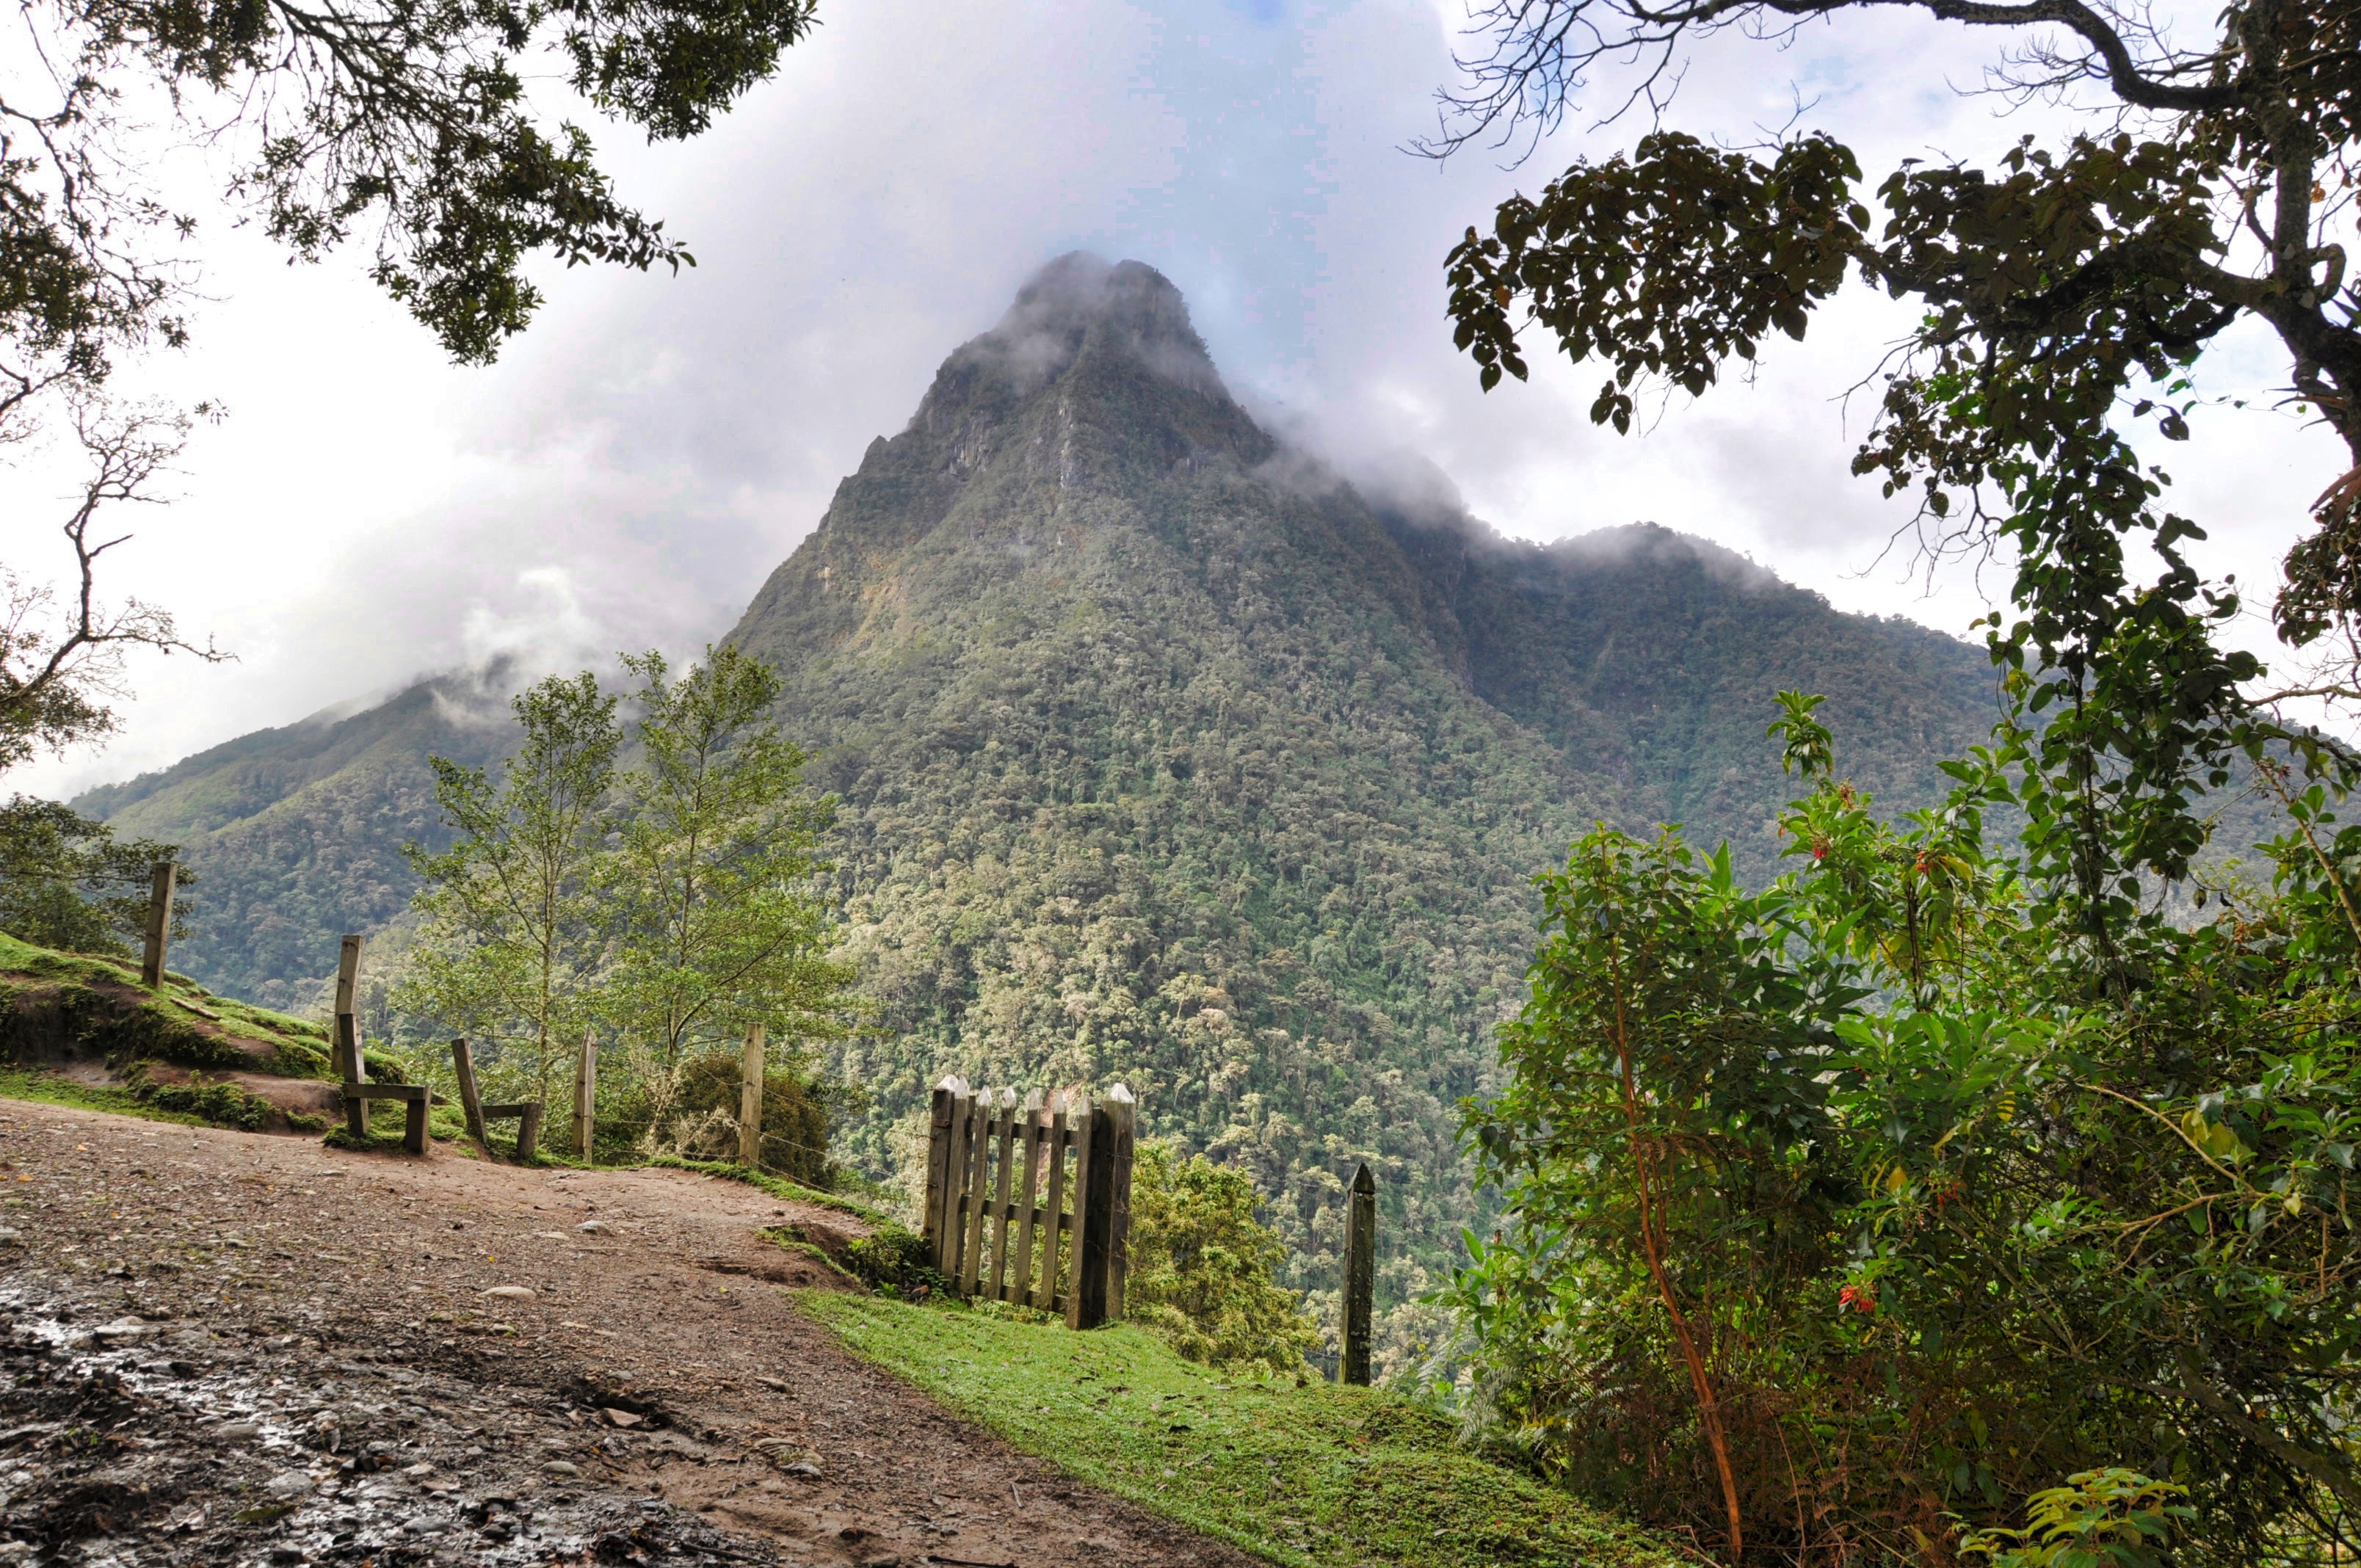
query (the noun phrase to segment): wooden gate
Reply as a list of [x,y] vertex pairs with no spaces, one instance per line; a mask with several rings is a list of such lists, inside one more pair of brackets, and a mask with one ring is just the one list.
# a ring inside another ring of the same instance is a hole
[[1070,1327],[1089,1329],[1123,1316],[1136,1115],[1131,1091],[1118,1082],[1094,1103],[1086,1097],[1033,1091],[1020,1102],[1012,1088],[972,1091],[963,1078],[946,1078],[934,1091],[922,1231],[936,1269],[961,1293],[1063,1314]]

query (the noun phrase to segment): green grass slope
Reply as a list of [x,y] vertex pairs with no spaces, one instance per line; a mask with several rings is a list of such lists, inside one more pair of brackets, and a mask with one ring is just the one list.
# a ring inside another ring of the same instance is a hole
[[106,957],[55,952],[0,934],[0,1094],[138,1114],[158,1114],[258,1131],[320,1131],[339,1102],[329,1063],[327,1034],[322,1026],[208,992],[177,973],[154,993],[140,986],[137,966]]
[[957,1309],[915,1306],[844,1291],[803,1291],[796,1300],[862,1355],[1073,1475],[1275,1563],[1308,1568],[1665,1568],[1689,1560],[1669,1546],[1521,1473],[1489,1462],[1456,1443],[1449,1421],[1386,1392],[1224,1374],[1180,1359],[1155,1339],[1127,1326],[1081,1333]]

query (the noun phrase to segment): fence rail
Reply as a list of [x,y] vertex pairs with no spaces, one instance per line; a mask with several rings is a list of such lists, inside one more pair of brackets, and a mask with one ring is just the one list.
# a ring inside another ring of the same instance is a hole
[[933,1091],[922,1233],[935,1268],[962,1294],[1063,1314],[1071,1327],[1090,1328],[1123,1316],[1137,1102],[1126,1087],[1116,1083],[1095,1103],[1082,1096],[1032,1091],[1020,1102],[1012,1088],[973,1090],[957,1076],[945,1079]]

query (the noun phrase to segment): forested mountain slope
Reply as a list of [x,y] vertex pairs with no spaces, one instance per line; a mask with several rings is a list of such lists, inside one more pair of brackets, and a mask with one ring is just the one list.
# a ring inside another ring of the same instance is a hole
[[[1485,1083],[1490,1026],[1517,1004],[1537,912],[1529,880],[1592,821],[1686,820],[1696,839],[1728,837],[1753,875],[1776,862],[1767,819],[1787,792],[1764,732],[1779,686],[1824,690],[1851,771],[1895,807],[1932,797],[1939,760],[1982,738],[1993,710],[1982,652],[1905,623],[1846,616],[1730,554],[1654,527],[1613,529],[1546,548],[1506,541],[1465,517],[1371,499],[1275,442],[1230,397],[1169,282],[1146,267],[1070,257],[1034,280],[1001,323],[947,359],[906,431],[873,444],[814,532],[763,587],[731,637],[783,672],[782,715],[842,805],[836,850],[847,947],[877,1008],[874,1028],[830,1064],[873,1096],[849,1152],[878,1173],[902,1163],[927,1084],[946,1071],[1019,1085],[1129,1080],[1150,1126],[1252,1167],[1299,1254],[1300,1283],[1330,1284],[1340,1183],[1367,1157],[1383,1176],[1395,1299],[1476,1215],[1456,1147],[1455,1100]],[[141,832],[182,839],[203,878],[201,936],[181,959],[210,983],[271,999],[325,970],[335,932],[386,921],[408,895],[399,841],[435,836],[424,755],[494,756],[505,736],[476,721],[484,682],[425,685],[369,713],[255,735],[83,803]]]
[[510,745],[502,668],[423,682],[358,713],[324,712],[283,728],[254,732],[133,781],[89,792],[73,804],[127,832],[180,843],[199,881],[190,899],[194,934],[173,950],[173,964],[214,988],[269,1006],[293,1010],[307,1006],[318,978],[334,972],[339,933],[375,930],[405,911],[415,885],[400,850],[412,838],[441,848],[448,837],[434,811],[430,754],[482,763]]
[[1765,739],[1770,693],[1787,687],[1825,694],[1850,776],[1895,811],[1927,804],[1944,784],[1931,762],[1984,739],[1995,714],[1992,670],[1982,652],[1906,620],[1844,615],[1746,559],[1713,544],[1646,524],[1598,530],[1545,546],[1503,538],[1466,517],[1414,523],[1380,510],[1429,586],[1429,628],[1476,695],[1539,734],[1577,768],[1608,773],[1625,790],[1627,811],[1649,821],[1683,822],[1701,845],[1728,839],[1741,871],[1757,879],[1775,874],[1778,852],[1772,816],[1794,794]]
[[1455,1144],[1455,1101],[1484,1081],[1487,1027],[1516,1004],[1536,912],[1527,880],[1595,818],[1637,823],[1683,811],[1706,833],[1739,835],[1758,871],[1775,854],[1765,824],[1782,786],[1764,729],[1778,685],[1820,686],[1871,781],[1913,801],[1932,792],[1936,761],[1984,734],[1990,683],[1981,653],[1917,629],[1845,617],[1743,562],[1653,529],[1547,550],[1503,542],[1474,523],[1389,514],[1281,455],[1228,396],[1169,283],[1147,268],[1071,258],[1037,279],[998,328],[951,356],[903,433],[873,444],[815,532],[770,579],[731,636],[785,672],[789,713],[844,803],[840,858],[851,948],[882,1012],[879,1033],[841,1064],[876,1096],[877,1116],[855,1139],[867,1163],[886,1162],[885,1130],[945,1070],[994,1082],[1130,1080],[1151,1124],[1252,1166],[1315,1282],[1328,1273],[1341,1182],[1365,1155],[1385,1174],[1392,1233],[1431,1258],[1474,1215]]

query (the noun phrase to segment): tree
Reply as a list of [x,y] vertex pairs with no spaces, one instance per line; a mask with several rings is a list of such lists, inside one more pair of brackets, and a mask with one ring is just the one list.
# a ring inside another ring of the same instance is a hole
[[[1971,27],[2007,29],[2020,40],[1994,87],[2087,107],[2091,126],[2049,147],[2026,136],[1988,168],[1906,160],[1878,185],[1882,226],[1861,200],[1859,161],[1840,141],[1815,132],[1751,154],[1657,129],[1623,155],[1573,165],[1541,193],[1503,202],[1487,236],[1471,229],[1447,263],[1457,342],[1477,360],[1484,386],[1525,374],[1523,327],[1611,370],[1590,417],[1625,431],[1651,383],[1702,394],[1730,361],[1755,362],[1773,330],[1796,337],[1850,275],[1923,307],[1921,322],[1886,373],[1882,412],[1853,467],[1919,496],[1930,548],[2006,541],[2020,560],[2019,601],[2038,609],[2011,637],[2050,666],[2079,629],[2074,605],[2109,598],[2122,536],[2146,532],[2169,559],[2154,587],[2163,618],[2214,619],[2172,547],[2200,531],[2149,506],[2163,482],[2114,433],[2119,421],[2151,418],[2169,439],[2191,437],[2189,368],[2206,345],[2244,318],[2267,323],[2287,352],[2293,397],[2337,433],[2356,466],[2323,493],[2312,534],[2290,552],[2275,612],[2281,637],[2300,647],[2335,632],[2345,670],[2317,684],[2339,697],[2361,696],[2361,325],[2336,229],[2351,214],[2350,155],[2361,93],[2361,16],[2337,0],[2235,0],[2202,47],[2181,45],[2143,9],[2092,0],[1499,0],[1479,11],[1488,44],[1470,56],[1433,152],[1554,128],[1594,69],[1619,60],[1636,70],[1624,105],[1663,106],[1691,39],[1733,27],[1775,38],[1806,22],[1903,3]],[[2206,684],[2253,677],[2257,668],[2235,661],[2193,674],[2198,706],[2228,700]]]
[[2361,1371],[2361,1242],[2352,1220],[2361,1077],[2349,1026],[2361,930],[2343,885],[2361,859],[2361,829],[2327,826],[2325,791],[2291,797],[2292,829],[2271,847],[2279,887],[2208,889],[2221,913],[2205,925],[2136,928],[2145,973],[2129,995],[2092,985],[2075,932],[2057,926],[2031,847],[1984,843],[1982,813],[2005,794],[2021,726],[1955,769],[1960,786],[1946,806],[1892,827],[1840,775],[1810,700],[1788,695],[1778,729],[1809,790],[1781,817],[1796,871],[1754,894],[1670,837],[1647,844],[1602,828],[1547,880],[1548,916],[1526,1008],[1503,1032],[1504,1091],[1468,1109],[1479,1166],[1506,1199],[1504,1223],[1452,1288],[1478,1343],[1482,1389],[1504,1432],[1581,1489],[1661,1525],[1721,1535],[1732,1557],[1807,1563],[2077,1560],[2074,1541],[2155,1541],[2172,1520],[2174,1563],[2329,1563],[2351,1554],[2361,1482],[2349,1432]]
[[150,409],[118,409],[88,396],[71,405],[72,426],[90,465],[79,497],[61,528],[75,563],[78,587],[67,609],[56,611],[54,593],[0,565],[0,772],[43,750],[55,753],[114,732],[117,720],[106,699],[123,696],[124,652],[134,646],[190,654],[210,663],[229,657],[209,644],[200,647],[182,640],[170,613],[134,598],[110,609],[96,596],[98,558],[129,540],[130,534],[102,538],[93,532],[102,509],[131,503],[157,504],[151,485],[181,450],[188,421]]
[[[149,839],[117,840],[111,829],[61,804],[18,795],[0,806],[0,929],[28,943],[69,951],[129,957],[146,930],[155,863],[177,859],[177,847]],[[173,908],[175,938],[188,935],[190,902],[177,897]],[[196,876],[183,868],[177,883],[183,891],[195,885]]]
[[1126,1280],[1126,1318],[1166,1339],[1182,1356],[1216,1365],[1257,1363],[1283,1375],[1297,1373],[1318,1335],[1296,1295],[1272,1282],[1287,1251],[1277,1234],[1255,1217],[1261,1200],[1249,1176],[1199,1156],[1184,1157],[1171,1141],[1149,1139],[1137,1145],[1131,1201],[1130,1269]]
[[[684,1069],[702,1054],[733,1047],[750,1024],[766,1026],[780,1070],[792,1070],[796,1044],[842,1036],[851,971],[826,957],[832,939],[829,905],[819,895],[818,881],[829,868],[819,850],[834,814],[833,798],[812,798],[802,787],[803,755],[765,716],[781,690],[778,676],[759,659],[724,643],[675,682],[657,652],[624,659],[626,668],[643,681],[635,731],[642,760],[620,781],[620,830],[599,878],[601,902],[617,937],[599,1005],[622,1039],[648,1058],[642,1080],[651,1140],[670,1132]],[[807,1164],[783,1146],[780,1168]]]
[[778,55],[816,26],[813,0],[568,0],[452,6],[266,0],[198,8],[159,0],[64,0],[23,10],[30,46],[0,97],[0,418],[61,379],[94,384],[123,348],[184,342],[190,269],[174,247],[197,224],[156,198],[137,173],[153,144],[137,137],[131,103],[154,102],[175,128],[235,154],[225,199],[303,260],[355,239],[370,248],[373,278],[464,362],[486,362],[529,321],[540,296],[524,273],[532,258],[675,269],[693,258],[662,225],[619,201],[580,127],[552,120],[527,97],[526,71],[551,59],[572,91],[601,112],[663,141],[693,137],[775,68]]
[[608,962],[611,926],[598,873],[616,757],[622,739],[612,697],[588,671],[574,678],[549,676],[512,699],[524,742],[496,784],[487,770],[433,757],[438,806],[457,836],[448,850],[436,854],[409,844],[404,852],[423,883],[414,902],[425,927],[394,1005],[486,1044],[486,1070],[531,1085],[548,1102],[560,1054],[593,1015],[593,988]]

